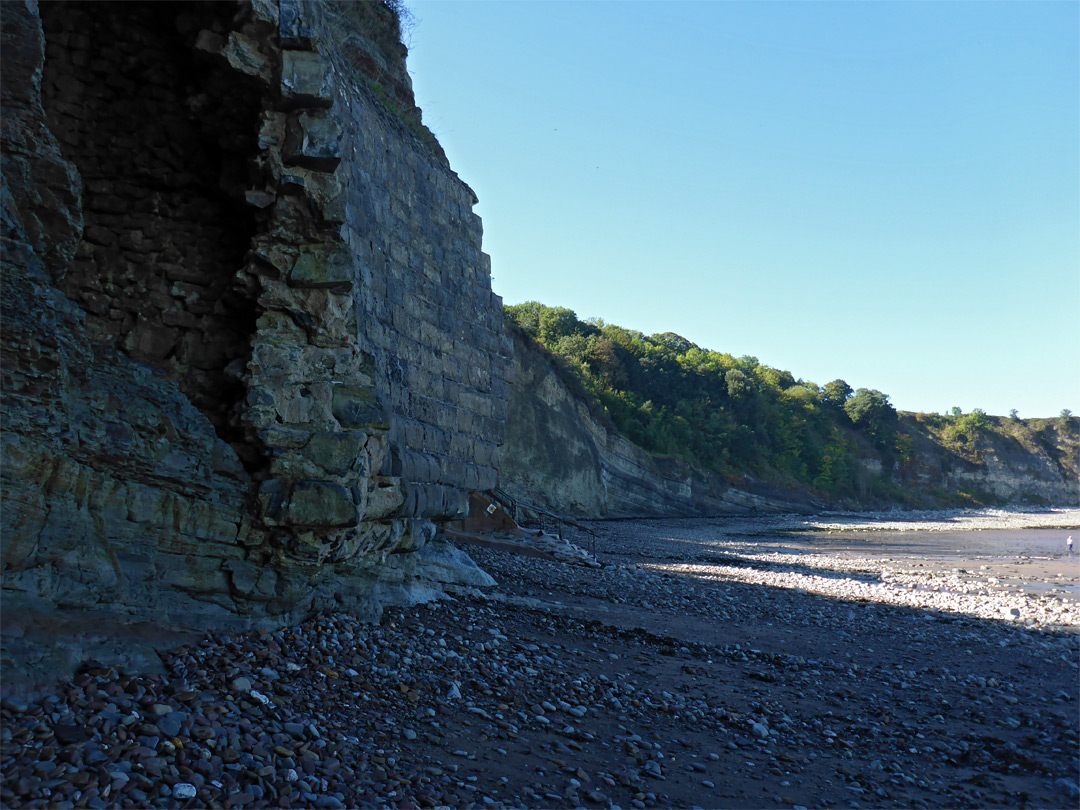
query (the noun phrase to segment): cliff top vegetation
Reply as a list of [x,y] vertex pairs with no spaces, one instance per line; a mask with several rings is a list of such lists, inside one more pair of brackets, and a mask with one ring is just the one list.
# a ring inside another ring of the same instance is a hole
[[[1004,439],[1021,447],[1050,449],[1076,467],[1077,442],[1060,447],[1055,434],[1078,434],[1077,419],[1066,412],[1058,420],[1026,420],[989,416],[978,410],[968,414],[899,414],[882,391],[853,387],[840,378],[821,385],[761,363],[757,358],[707,350],[672,332],[649,335],[598,320],[580,321],[572,310],[529,302],[504,308],[510,323],[553,355],[562,378],[597,411],[607,415],[620,433],[653,455],[672,457],[739,483],[748,475],[774,485],[802,489],[832,501],[847,499],[912,502],[912,493],[895,485],[892,471],[902,474],[913,466],[916,448],[929,442],[970,464],[980,464],[989,446],[999,447]],[[938,493],[928,497],[959,503],[994,502],[974,492],[965,494]]]

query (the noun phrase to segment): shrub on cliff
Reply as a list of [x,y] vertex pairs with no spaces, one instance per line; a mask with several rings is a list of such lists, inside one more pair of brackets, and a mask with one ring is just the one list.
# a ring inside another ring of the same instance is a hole
[[898,415],[886,395],[875,389],[859,388],[852,398],[844,403],[843,410],[855,425],[861,428],[871,437],[878,448],[886,452],[893,448],[896,436]]
[[601,321],[583,322],[570,310],[529,302],[505,308],[509,322],[556,357],[564,373],[572,375],[593,409],[603,408],[620,433],[654,455],[675,457],[738,481],[747,472],[777,485],[810,487],[830,496],[854,495],[866,490],[859,462],[860,446],[849,434],[861,430],[886,445],[887,413],[895,414],[884,395],[874,391],[873,406],[885,402],[886,414],[870,406],[864,419],[849,419],[841,408],[852,390],[841,379],[823,387],[796,378],[789,372],[763,365],[755,357],[739,357],[703,349],[673,331],[649,336]]

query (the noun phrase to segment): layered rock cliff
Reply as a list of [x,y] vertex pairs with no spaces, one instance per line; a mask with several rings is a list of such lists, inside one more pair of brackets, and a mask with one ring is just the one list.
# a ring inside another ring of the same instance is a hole
[[1075,417],[1061,430],[1057,420],[1032,420],[1022,423],[988,417],[999,428],[980,431],[961,447],[914,414],[902,414],[899,427],[912,446],[910,462],[887,461],[867,440],[861,439],[863,496],[833,502],[814,492],[773,488],[748,478],[736,483],[674,459],[654,457],[619,434],[604,414],[591,411],[586,398],[566,383],[573,376],[558,369],[556,360],[530,338],[514,332],[514,373],[503,447],[500,452],[500,487],[516,499],[559,514],[592,517],[704,516],[776,511],[814,511],[831,508],[847,509],[997,505],[1040,506],[1080,506],[1080,477],[1077,470],[1080,436]]
[[473,191],[452,172],[422,126],[409,88],[397,17],[385,4],[256,0],[250,3],[5,3],[3,9],[3,395],[2,520],[4,613],[71,609],[182,623],[279,622],[315,609],[346,606],[373,615],[381,603],[424,588],[424,561],[449,552],[430,543],[440,522],[463,515],[468,491],[494,487],[510,369],[500,301],[492,292]]
[[812,501],[800,493],[775,491],[761,484],[753,489],[737,487],[672,459],[657,459],[619,434],[608,421],[590,411],[584,400],[570,389],[542,347],[514,331],[513,374],[505,436],[499,459],[501,488],[517,499],[560,514],[603,518],[672,516],[683,517],[760,512],[813,511]]
[[901,425],[912,438],[913,459],[908,468],[895,470],[892,477],[905,484],[954,496],[959,495],[975,503],[1045,506],[1080,506],[1080,473],[1077,468],[1080,457],[1080,421],[1073,417],[1021,420],[1002,417],[982,417],[986,428],[962,433],[941,424],[941,419],[932,415],[907,413],[901,415]]

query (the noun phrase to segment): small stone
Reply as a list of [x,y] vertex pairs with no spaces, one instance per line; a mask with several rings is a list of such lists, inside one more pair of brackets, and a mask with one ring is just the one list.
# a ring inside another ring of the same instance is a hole
[[166,737],[176,737],[182,732],[182,720],[178,713],[173,713],[161,718],[156,724],[161,734]]
[[53,729],[56,740],[62,745],[70,745],[80,743],[89,739],[91,735],[83,726],[74,724],[57,724]]
[[252,688],[252,683],[250,679],[246,677],[237,677],[230,683],[230,687],[235,691],[245,693],[249,693]]
[[172,786],[172,794],[174,798],[184,800],[194,798],[197,794],[197,790],[195,786],[189,783],[180,782]]
[[13,696],[4,698],[0,705],[4,708],[16,713],[23,713],[27,711],[28,705],[25,701],[19,698]]
[[1055,787],[1072,799],[1080,798],[1080,788],[1075,781],[1066,777],[1062,777],[1054,781]]

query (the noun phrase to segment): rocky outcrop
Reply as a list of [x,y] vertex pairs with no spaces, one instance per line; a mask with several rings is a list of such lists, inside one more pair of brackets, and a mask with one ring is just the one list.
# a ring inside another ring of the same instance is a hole
[[510,346],[503,334],[501,303],[492,293],[473,193],[424,141],[405,72],[396,15],[380,2],[353,13],[317,2],[255,0],[250,3],[10,3],[3,12],[3,495],[2,524],[5,621],[19,605],[43,615],[64,608],[180,624],[277,623],[319,608],[348,608],[373,616],[384,601],[429,594],[427,580],[445,581],[456,557],[432,541],[439,523],[465,514],[467,491],[493,487],[505,409]]
[[1077,464],[1080,453],[1080,422],[1075,418],[1012,420],[1002,417],[986,417],[992,429],[980,431],[962,446],[947,446],[946,442],[924,423],[933,419],[923,415],[903,414],[901,423],[912,438],[914,447],[913,461],[907,468],[894,470],[893,477],[898,483],[949,493],[962,493],[981,502],[1038,506],[1080,506],[1080,475]]
[[811,502],[795,493],[743,490],[669,459],[655,459],[590,412],[584,401],[567,387],[547,355],[534,343],[514,331],[513,380],[505,429],[505,442],[500,451],[500,487],[515,498],[561,514],[605,518],[670,516],[680,517],[761,512],[811,511]]
[[[757,512],[802,512],[833,508],[879,508],[890,505],[874,495],[869,484],[864,500],[828,503],[798,492],[773,489],[747,479],[738,486],[672,459],[655,458],[620,435],[604,416],[590,411],[585,397],[571,390],[555,365],[558,361],[529,339],[514,331],[514,376],[500,461],[500,487],[514,498],[559,514],[603,518],[724,515]],[[945,505],[1036,505],[1074,506],[1080,504],[1080,480],[1077,470],[1080,427],[1061,432],[1057,420],[1029,420],[1013,439],[1006,430],[981,432],[978,447],[965,452],[948,449],[941,438],[932,436],[908,413],[901,418],[901,429],[912,445],[911,462],[885,467],[876,450],[864,442],[866,480],[886,478],[913,503],[929,508]]]

